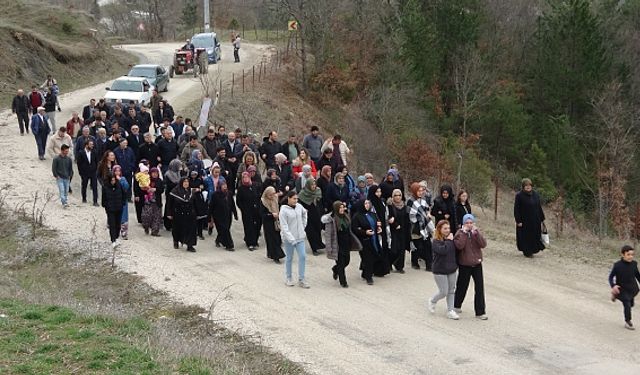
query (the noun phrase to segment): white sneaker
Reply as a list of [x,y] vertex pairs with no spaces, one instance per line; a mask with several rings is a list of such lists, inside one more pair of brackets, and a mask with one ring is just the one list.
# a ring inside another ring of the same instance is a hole
[[307,280],[300,280],[298,283],[299,286],[305,289],[309,289],[310,287],[310,285],[305,281]]
[[428,309],[431,314],[435,313],[436,303],[435,303],[430,300],[428,300]]
[[454,320],[459,320],[459,315],[453,310],[451,310],[447,312],[447,318]]
[[484,315],[480,315],[476,316],[476,319],[483,320],[488,320],[488,318],[486,314],[482,314]]
[[626,321],[625,324],[625,328],[629,330],[635,330],[635,328],[632,322],[630,321]]
[[454,308],[453,311],[454,311],[458,314],[462,313],[462,312],[461,308]]
[[115,241],[111,243],[113,249],[115,249],[117,247],[117,243]]
[[291,279],[287,279],[285,283],[286,285],[290,287],[295,286],[295,284]]

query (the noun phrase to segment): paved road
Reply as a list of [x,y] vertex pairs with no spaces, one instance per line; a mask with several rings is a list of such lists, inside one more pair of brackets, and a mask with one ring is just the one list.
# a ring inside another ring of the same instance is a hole
[[[124,244],[118,263],[124,270],[136,272],[157,288],[167,291],[180,300],[208,308],[215,304],[214,319],[232,329],[262,336],[262,341],[319,374],[640,374],[640,358],[633,354],[640,341],[637,334],[622,329],[621,305],[608,302],[605,270],[582,264],[572,264],[547,252],[533,261],[521,258],[502,234],[499,239],[490,238],[484,263],[489,321],[479,321],[473,318],[471,294],[465,304],[461,321],[446,320],[442,303],[434,315],[427,313],[425,300],[436,291],[431,273],[409,269],[405,275],[392,274],[367,287],[358,276],[358,254],[353,252],[348,274],[350,288],[345,290],[330,278],[332,262],[323,257],[308,256],[307,273],[312,289],[286,288],[283,282],[283,267],[267,260],[264,248],[249,253],[241,242],[241,223],[235,222],[233,230],[237,251],[230,253],[214,247],[212,237],[198,244],[196,254],[173,250],[169,233],[163,232],[163,238],[146,237],[139,226],[131,225],[130,240]],[[54,183],[50,175],[50,161],[38,162],[33,137],[20,137],[12,117],[9,126],[0,128],[0,146],[3,161],[0,165],[0,183],[24,183],[9,200],[15,202],[28,198],[33,191],[47,189],[54,191]],[[48,216],[48,223],[69,239],[90,234],[87,224],[95,217],[104,229],[105,215],[101,210],[79,203],[77,180],[71,208],[63,211],[55,205]],[[173,80],[166,96],[178,111],[200,95],[197,82],[187,76]],[[72,109],[80,109],[90,97],[98,97],[104,92],[102,84],[62,96],[64,111],[60,118],[66,118]],[[246,64],[253,64],[266,51],[266,47],[243,44],[243,65],[223,63],[221,73],[224,78]],[[165,62],[175,45],[156,44],[125,47],[135,49],[153,61]],[[230,46],[224,45],[225,57],[231,58]],[[107,230],[101,230],[100,239],[107,241]]]

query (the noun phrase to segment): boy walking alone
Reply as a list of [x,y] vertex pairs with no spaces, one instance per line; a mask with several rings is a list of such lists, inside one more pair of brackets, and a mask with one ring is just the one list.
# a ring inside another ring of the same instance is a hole
[[612,288],[612,302],[617,299],[621,301],[624,309],[625,327],[630,330],[635,330],[631,318],[631,309],[634,304],[634,298],[639,292],[638,282],[640,282],[640,271],[639,273],[637,262],[633,260],[634,256],[634,249],[628,245],[624,245],[621,250],[621,260],[617,261],[613,266],[609,276],[609,283]]

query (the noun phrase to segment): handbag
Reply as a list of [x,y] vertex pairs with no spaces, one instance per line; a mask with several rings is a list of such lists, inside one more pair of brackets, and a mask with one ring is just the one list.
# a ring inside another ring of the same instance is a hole
[[279,232],[280,231],[281,231],[280,223],[279,220],[274,220],[274,226],[275,230]]
[[542,243],[546,246],[549,246],[550,244],[550,239],[548,231],[545,223],[543,221],[542,226],[542,230],[541,239]]
[[363,248],[362,244],[360,240],[354,233],[350,231],[351,239],[351,247],[350,251],[361,251]]

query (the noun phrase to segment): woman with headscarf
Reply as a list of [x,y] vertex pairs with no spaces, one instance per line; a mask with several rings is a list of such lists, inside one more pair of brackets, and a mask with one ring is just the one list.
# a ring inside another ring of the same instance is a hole
[[204,240],[203,231],[207,227],[209,210],[208,204],[205,199],[203,193],[205,187],[201,175],[195,170],[191,170],[189,173],[189,183],[192,190],[193,200],[197,218],[197,234],[200,240]]
[[344,288],[348,288],[345,272],[345,268],[350,264],[350,252],[352,249],[361,250],[362,246],[351,230],[351,221],[347,212],[346,205],[342,202],[334,202],[332,213],[327,214],[322,217],[322,222],[325,226],[325,242],[327,246],[327,257],[336,261],[336,264],[332,267],[333,277],[334,280],[339,280],[340,285]]
[[197,252],[194,247],[197,243],[197,232],[196,225],[197,221],[193,198],[192,190],[189,185],[189,179],[186,177],[182,177],[176,187],[171,191],[167,204],[167,218],[172,221],[172,232],[174,248],[179,249],[180,244],[186,244],[188,252]]
[[241,184],[238,188],[236,193],[237,205],[241,212],[244,232],[244,241],[250,251],[255,250],[258,246],[258,239],[260,235],[260,228],[261,224],[260,215],[260,191],[255,187],[249,173],[245,171],[241,176]]
[[[120,237],[125,240],[128,240],[128,201],[123,205],[121,221]],[[118,165],[114,165],[112,171],[113,169],[113,174],[126,192],[129,188],[129,184],[127,179],[122,176],[122,168]]]
[[457,221],[456,224],[456,228],[451,228],[452,233],[458,229],[462,228],[463,223],[462,221],[464,216],[468,214],[472,214],[471,206],[469,200],[469,194],[465,190],[461,189],[457,195],[456,200],[456,217]]
[[387,214],[387,207],[386,202],[382,200],[381,195],[382,195],[381,190],[378,185],[374,185],[369,189],[367,198],[373,207],[372,211],[376,214],[377,220],[377,225],[383,230],[380,234],[381,242],[380,262],[377,262],[374,271],[374,275],[381,277],[389,273],[390,269],[389,260],[389,250]]
[[242,173],[249,172],[249,168],[254,167],[256,175],[260,176],[260,171],[257,165],[257,159],[256,154],[252,151],[248,151],[243,154],[242,161],[238,168],[237,175],[236,187],[239,188],[242,184]]
[[263,181],[258,168],[255,166],[249,166],[246,170],[250,177],[252,182],[252,185],[259,195],[260,196],[263,190]]
[[[207,193],[206,200],[207,203],[210,207],[214,193],[218,190],[221,183],[226,181],[225,177],[222,176],[223,171],[219,164],[215,161],[211,166],[209,174],[204,180],[205,189]],[[212,236],[213,228],[213,220],[210,214],[208,220],[208,234]]]
[[278,153],[274,156],[275,162],[274,169],[280,180],[282,192],[284,193],[288,192],[293,186],[294,181],[290,162],[288,161],[286,156],[282,153]]
[[394,189],[391,197],[388,201],[388,221],[391,239],[390,248],[390,263],[398,273],[405,273],[404,269],[405,259],[405,251],[410,251],[411,229],[411,224],[409,216],[409,211],[403,200],[403,193],[398,189]]
[[298,196],[299,203],[307,210],[307,223],[305,230],[313,255],[318,255],[320,254],[318,250],[326,248],[324,243],[323,243],[321,234],[322,228],[321,218],[322,214],[322,192],[317,186],[315,181],[312,177],[307,179],[304,187],[300,192]]
[[280,263],[280,259],[284,258],[285,255],[282,249],[282,242],[280,232],[279,213],[280,207],[279,209],[278,197],[275,188],[272,186],[267,186],[261,197],[261,214],[267,251],[267,257],[276,263]]
[[367,198],[367,194],[366,181],[365,177],[362,175],[357,177],[355,188],[350,192],[349,197],[349,201],[348,208],[350,208],[358,201]]
[[317,185],[320,189],[322,191],[323,197],[327,197],[329,188],[332,182],[332,169],[330,165],[325,165],[321,170],[319,176],[316,181]]
[[440,195],[434,201],[433,206],[431,210],[431,214],[435,219],[434,221],[437,223],[442,220],[446,220],[450,223],[450,228],[457,228],[455,201],[452,188],[450,185],[445,184],[441,187],[440,191]]
[[312,177],[316,178],[317,172],[316,165],[310,157],[308,152],[305,148],[301,148],[298,157],[293,160],[292,165],[292,169],[294,178],[300,177],[299,176],[303,171],[303,166],[309,166],[312,176]]
[[377,216],[372,210],[372,204],[367,200],[357,202],[354,208],[356,213],[353,217],[351,225],[351,229],[359,239],[363,249],[360,251],[361,263],[360,262],[361,277],[366,280],[368,285],[374,285],[373,276],[376,265],[380,260],[382,251],[381,241],[380,236],[382,232],[382,228],[377,225]]
[[196,171],[200,177],[204,177],[206,173],[205,174],[205,169],[203,161],[203,156],[200,150],[196,149],[192,151],[190,160],[188,161],[187,166],[190,171]]
[[144,201],[141,217],[144,230],[147,235],[150,231],[152,236],[159,237],[159,233],[162,222],[162,195],[164,191],[164,184],[163,180],[159,178],[159,170],[156,166],[150,169],[150,183],[148,191],[152,194],[154,198],[150,200]]
[[182,169],[183,165],[180,159],[173,159],[169,164],[167,171],[164,175],[165,191],[165,201],[166,203],[163,217],[163,221],[165,229],[169,231],[172,229],[172,220],[168,219],[168,212],[167,214],[170,199],[170,195],[174,188],[179,184],[180,180],[183,176]]
[[533,189],[532,181],[526,177],[522,182],[522,190],[516,194],[514,205],[514,216],[516,224],[516,237],[518,250],[522,252],[525,257],[531,258],[535,254],[545,249],[545,245],[542,241],[542,226],[545,220],[545,216],[542,208],[540,196]]
[[229,190],[226,182],[224,181],[219,184],[219,187],[213,195],[210,207],[210,213],[216,228],[217,233],[216,242],[216,247],[224,246],[227,251],[235,251],[233,239],[231,235],[232,214],[236,221],[238,220],[238,216],[233,196]]
[[345,180],[345,184],[349,192],[349,193],[354,190],[356,186],[356,182],[351,175],[349,175],[348,167],[340,165],[342,166],[338,166],[338,172],[341,172],[344,176]]
[[284,187],[275,169],[268,169],[266,175],[266,179],[264,180],[263,187],[265,189],[270,186],[274,188],[279,200],[284,194]]
[[349,191],[346,185],[344,174],[340,172],[337,172],[334,178],[334,182],[329,185],[327,194],[325,196],[324,202],[324,206],[325,212],[332,212],[333,203],[336,201],[340,201],[345,203],[349,203]]
[[385,201],[392,197],[393,190],[398,189],[402,192],[404,200],[404,186],[400,178],[399,173],[396,169],[389,169],[386,176],[385,180],[380,183],[380,187],[382,191],[382,197]]
[[106,176],[103,182],[102,195],[102,206],[106,211],[111,243],[114,250],[118,245],[118,238],[120,234],[122,213],[122,208],[127,202],[126,192],[113,174]]
[[313,178],[312,171],[311,167],[308,165],[304,165],[301,169],[301,173],[299,173],[296,179],[295,184],[295,189],[297,193],[300,193],[306,185],[306,181],[312,178]]
[[431,237],[434,230],[435,226],[429,214],[429,206],[425,197],[426,191],[425,187],[419,183],[416,182],[411,184],[410,190],[412,194],[411,198],[408,200],[407,205],[410,209],[409,214],[411,225],[411,237],[415,250],[411,252],[411,260],[412,268],[416,269],[420,269],[419,263],[419,259],[423,259],[426,264],[426,270],[431,272],[432,266],[432,248]]

